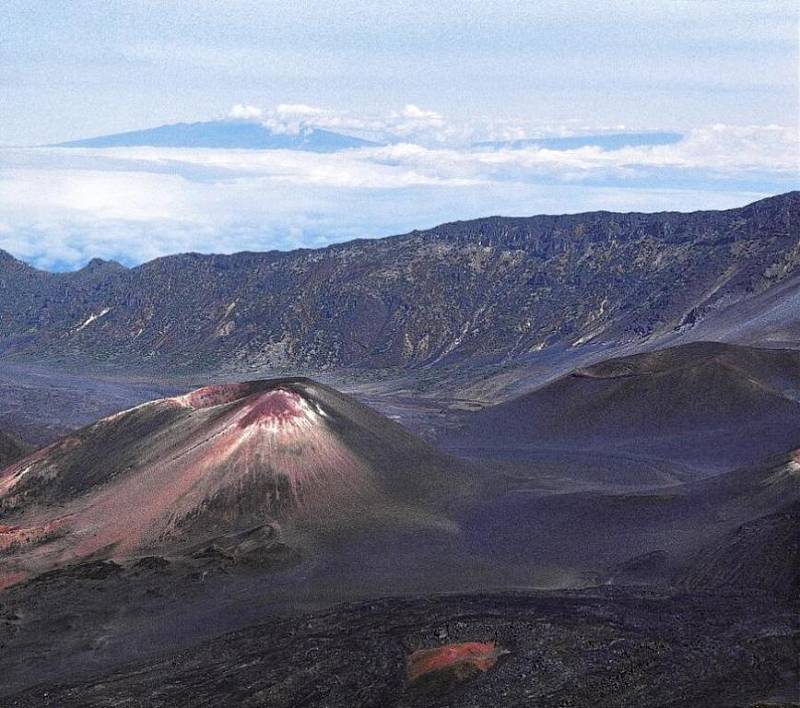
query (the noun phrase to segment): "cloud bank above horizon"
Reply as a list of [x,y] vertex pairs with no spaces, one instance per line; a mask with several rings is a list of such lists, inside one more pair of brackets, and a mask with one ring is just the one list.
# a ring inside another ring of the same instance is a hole
[[[524,215],[592,210],[684,210],[731,207],[798,187],[800,148],[798,144],[800,5],[794,0],[703,2],[692,0],[550,0],[328,1],[194,0],[190,2],[108,0],[6,0],[0,4],[0,146],[0,248],[46,269],[72,269],[95,257],[114,258],[129,265],[178,251],[226,252],[320,246],[352,238],[381,236],[491,214]],[[242,149],[211,149],[214,139],[181,147],[32,148],[139,129],[207,120],[245,123],[242,135],[260,133],[250,123],[271,130],[269,147],[297,147],[313,129],[352,136],[338,142],[326,134],[311,136],[320,153],[245,149],[264,145],[228,141]],[[663,139],[621,146],[613,134],[661,130]],[[587,135],[606,136],[607,142],[580,140]]]
[[758,126],[711,125],[686,131],[677,143],[604,149],[593,144],[571,149],[550,149],[536,145],[484,148],[479,141],[608,134],[626,126],[538,126],[508,121],[457,123],[432,110],[409,104],[384,116],[360,116],[307,105],[279,105],[271,111],[240,103],[230,110],[229,121],[256,121],[277,132],[294,132],[316,127],[385,140],[388,144],[325,154],[298,151],[145,147],[89,148],[0,148],[0,248],[39,267],[59,270],[79,267],[95,256],[133,265],[178,251],[223,252],[317,247],[352,238],[386,236],[449,221],[493,215],[525,215],[596,210],[645,211],[735,207],[759,198],[798,187],[797,158],[800,148],[796,129],[774,125]]
[[1,141],[16,144],[55,143],[145,126],[182,122],[228,110],[231,105],[328,106],[362,115],[410,104],[439,115],[512,120],[525,115],[543,124],[562,125],[579,118],[597,125],[653,126],[665,121],[680,131],[720,122],[738,125],[795,124],[798,105],[798,27],[800,7],[794,0],[729,0],[725,3],[690,0],[610,0],[600,3],[577,0],[481,0],[329,1],[194,0],[190,2],[107,0],[7,0],[0,5],[2,83],[0,109]]

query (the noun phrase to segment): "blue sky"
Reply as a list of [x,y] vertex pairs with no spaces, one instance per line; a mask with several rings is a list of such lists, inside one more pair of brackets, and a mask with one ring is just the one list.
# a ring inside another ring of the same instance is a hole
[[[794,2],[631,1],[627,2],[262,2],[193,0],[7,1],[0,4],[0,136],[0,170],[0,246],[45,268],[72,268],[97,255],[134,263],[175,250],[224,251],[318,245],[351,237],[374,236],[492,213],[524,214],[592,209],[720,208],[797,186],[798,56],[799,6]],[[307,124],[352,132],[391,131],[401,144],[347,155],[320,156],[209,151],[132,150],[72,152],[24,147],[176,122],[225,118],[236,104],[252,119],[286,131]],[[606,132],[620,130],[670,130],[686,136],[678,144],[604,153],[596,150],[545,152],[534,149],[480,156],[468,146],[474,141]]]

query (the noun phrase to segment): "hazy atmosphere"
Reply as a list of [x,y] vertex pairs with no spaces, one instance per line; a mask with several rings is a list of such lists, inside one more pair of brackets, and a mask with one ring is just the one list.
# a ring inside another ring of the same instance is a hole
[[[176,251],[225,252],[313,247],[357,237],[376,237],[489,214],[524,215],[602,210],[725,209],[798,187],[798,6],[795,2],[403,3],[115,2],[29,2],[11,0],[0,7],[0,247],[43,269],[74,269],[96,256],[132,265]],[[194,135],[177,146],[143,138],[136,144],[47,147],[66,142],[182,122],[237,128],[255,123],[274,137],[305,135],[316,128],[363,141],[338,149],[312,150],[281,143],[276,149],[214,146]]]

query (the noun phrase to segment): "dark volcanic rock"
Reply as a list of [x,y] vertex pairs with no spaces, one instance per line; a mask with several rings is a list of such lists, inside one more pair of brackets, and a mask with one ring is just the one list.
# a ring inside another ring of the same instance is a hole
[[403,366],[433,363],[477,353],[498,357],[529,352],[551,344],[584,341],[630,341],[695,325],[713,312],[768,289],[797,270],[799,192],[793,192],[732,210],[714,212],[639,214],[594,213],[523,218],[490,218],[449,224],[401,236],[284,253],[241,253],[230,256],[187,254],[162,258],[127,271],[113,264],[97,264],[74,273],[52,274],[38,271],[6,256],[0,262],[0,353],[125,366],[150,364],[178,369],[226,366]]
[[22,457],[30,450],[30,447],[16,436],[0,431],[0,469]]
[[[620,594],[584,593],[568,595],[482,595],[372,601],[300,618],[281,619],[221,637],[198,648],[68,685],[45,685],[5,699],[10,706],[175,706],[179,705],[359,708],[419,707],[552,706],[703,706],[707,708],[751,705],[796,687],[800,626],[794,610],[755,596],[744,599],[708,596],[652,597]],[[510,651],[491,671],[476,672],[472,679],[422,688],[406,681],[406,660],[415,650],[454,642],[496,642]]]
[[794,598],[800,597],[800,504],[795,503],[783,511],[748,522],[719,542],[705,549],[679,581],[682,586],[691,590],[726,589],[760,589]]
[[788,346],[795,347],[800,340],[800,273],[796,272],[764,292],[741,301],[725,309],[718,314],[705,319],[688,333],[694,340],[728,341],[759,346]]

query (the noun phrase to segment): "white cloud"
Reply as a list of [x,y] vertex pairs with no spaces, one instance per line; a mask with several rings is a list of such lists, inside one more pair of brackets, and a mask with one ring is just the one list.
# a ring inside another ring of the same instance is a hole
[[329,113],[326,109],[311,106],[304,104],[280,104],[276,107],[275,112],[280,115],[303,116],[323,116]]
[[260,118],[262,115],[262,110],[254,106],[245,104],[235,104],[228,113],[228,117],[234,119],[252,120]]
[[433,111],[425,110],[413,104],[407,104],[403,110],[402,115],[407,118],[424,120],[442,122],[442,116],[438,113]]
[[471,140],[476,126],[457,125],[436,112],[409,103],[400,111],[394,111],[384,115],[358,115],[348,112],[301,103],[289,104],[278,104],[274,109],[263,109],[249,105],[237,104],[228,114],[229,118],[257,120],[274,132],[284,134],[296,134],[306,129],[319,128],[334,130],[389,142],[400,139],[427,144],[462,144]]
[[[592,147],[563,151],[534,148],[485,150],[438,144],[419,145],[407,142],[330,154],[284,151],[142,148],[88,149],[1,149],[0,154],[0,247],[47,268],[79,265],[95,255],[135,263],[168,253],[189,250],[223,252],[316,246],[348,238],[384,235],[433,225],[443,221],[497,214],[522,215],[604,209],[641,210],[718,208],[735,206],[767,194],[797,188],[798,131],[787,127],[713,125],[694,130],[676,144],[605,151]],[[304,113],[318,121],[344,121],[348,118],[317,108]],[[418,118],[397,114],[393,128]],[[304,112],[281,111],[284,118]],[[257,119],[275,119],[276,112]],[[362,127],[375,124],[360,118]]]

